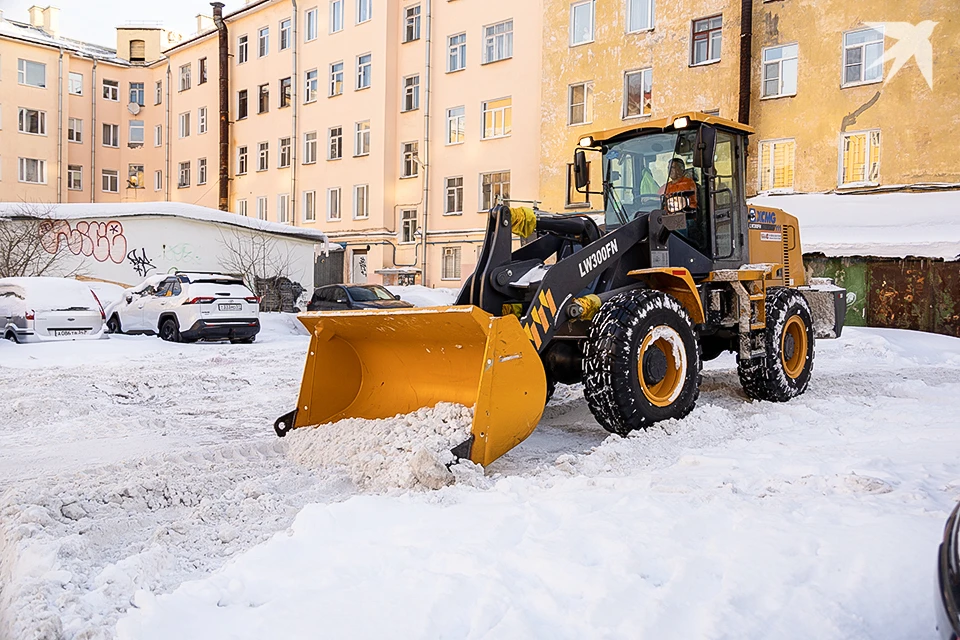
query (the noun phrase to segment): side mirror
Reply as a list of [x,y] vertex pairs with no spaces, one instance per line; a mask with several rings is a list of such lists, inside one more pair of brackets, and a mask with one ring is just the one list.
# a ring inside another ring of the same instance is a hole
[[693,166],[698,168],[705,169],[713,168],[716,149],[716,129],[709,125],[704,124],[699,129],[697,134],[693,156]]
[[401,296],[397,295],[394,295],[394,298],[397,300],[401,300]]
[[588,165],[585,156],[585,152],[581,149],[575,150],[574,159],[574,171],[575,185],[577,190],[580,191],[587,188],[589,183]]
[[125,299],[128,304],[132,302],[133,298],[132,294],[126,294]]

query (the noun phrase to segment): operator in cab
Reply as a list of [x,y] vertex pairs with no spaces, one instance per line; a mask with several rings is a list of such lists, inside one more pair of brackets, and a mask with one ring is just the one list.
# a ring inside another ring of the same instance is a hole
[[659,193],[668,196],[675,193],[686,192],[691,192],[689,196],[691,207],[696,208],[697,204],[696,185],[693,179],[685,174],[685,162],[680,158],[672,158],[669,163],[668,180]]

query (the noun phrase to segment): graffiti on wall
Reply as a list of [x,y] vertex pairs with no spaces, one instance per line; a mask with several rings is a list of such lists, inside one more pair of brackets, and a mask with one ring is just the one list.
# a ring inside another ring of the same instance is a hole
[[162,251],[162,258],[167,261],[180,266],[198,265],[201,261],[201,257],[194,251],[192,246],[185,242],[174,245],[164,245]]
[[133,266],[134,270],[139,276],[144,277],[152,270],[156,269],[156,268],[147,256],[145,248],[141,248],[139,256],[136,249],[130,251],[127,255],[128,262]]
[[73,226],[66,220],[57,220],[44,223],[41,227],[41,244],[48,253],[55,254],[61,251],[61,247],[64,243],[72,254],[91,257],[101,263],[110,261],[121,265],[127,255],[127,242],[120,221],[112,220],[107,222],[85,221],[76,222]]

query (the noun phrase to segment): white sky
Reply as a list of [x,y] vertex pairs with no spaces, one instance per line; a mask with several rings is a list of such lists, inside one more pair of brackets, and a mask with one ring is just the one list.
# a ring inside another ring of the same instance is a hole
[[[162,22],[164,27],[172,31],[177,31],[186,36],[196,32],[196,15],[200,13],[211,16],[212,10],[208,0],[152,0],[145,2],[126,0],[0,0],[0,8],[5,18],[23,22],[29,22],[28,8],[33,5],[45,6],[51,4],[60,8],[61,35],[113,48],[116,44],[115,27],[131,21],[149,20]],[[222,0],[225,4],[225,13],[243,7],[243,0]]]

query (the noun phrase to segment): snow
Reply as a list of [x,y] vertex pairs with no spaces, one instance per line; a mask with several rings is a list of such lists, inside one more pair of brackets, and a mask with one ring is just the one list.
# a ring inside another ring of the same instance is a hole
[[111,283],[95,281],[84,281],[84,284],[88,286],[96,295],[104,309],[107,309],[110,305],[120,301],[123,297],[126,290],[119,285]]
[[455,288],[430,288],[419,285],[412,285],[410,286],[387,286],[386,288],[392,293],[400,296],[402,300],[409,302],[418,307],[443,306],[449,306],[455,304],[459,289]]
[[828,256],[926,257],[956,260],[960,254],[960,190],[938,192],[858,194],[799,194],[758,196],[750,200],[750,204],[778,208],[798,217],[802,248],[804,252],[821,252]]
[[26,303],[31,308],[38,311],[60,310],[75,307],[81,307],[98,311],[101,310],[86,283],[67,278],[43,277],[12,277],[8,278],[0,278],[0,285],[14,286],[22,293]]
[[[818,341],[814,374],[807,393],[787,403],[750,402],[741,393],[732,354],[704,364],[701,399],[690,416],[626,438],[607,435],[590,416],[579,386],[560,386],[533,436],[484,471],[451,467],[457,482],[429,492],[398,472],[391,488],[372,485],[322,454],[324,429],[302,429],[276,439],[271,423],[295,404],[309,337],[291,314],[261,314],[262,331],[254,345],[172,344],[148,337],[120,336],[89,343],[0,344],[0,576],[0,637],[82,639],[383,637],[934,638],[933,577],[943,522],[960,495],[960,427],[956,418],[960,379],[960,340],[939,335],[848,327],[840,340]],[[465,424],[464,409],[449,406],[406,419],[414,431],[449,410]]]

